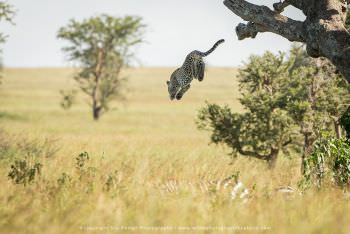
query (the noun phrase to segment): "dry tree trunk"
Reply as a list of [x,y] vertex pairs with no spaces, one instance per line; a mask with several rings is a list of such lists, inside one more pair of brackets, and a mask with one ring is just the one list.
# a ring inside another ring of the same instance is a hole
[[341,126],[339,122],[340,121],[334,120],[333,122],[335,130],[336,136],[337,140],[338,139],[342,138],[342,133]]
[[[306,46],[308,54],[312,57],[326,57],[331,61],[344,76],[350,84],[350,33],[345,29],[344,23],[347,11],[347,4],[350,4],[350,0],[285,0],[274,4],[274,11],[265,6],[256,5],[243,0],[225,0],[224,5],[237,15],[248,22],[247,24],[241,23],[236,27],[236,34],[240,40],[247,38],[255,38],[259,32],[271,32],[282,36],[291,41],[304,42]],[[282,15],[281,12],[289,5],[293,6],[303,11],[306,17],[305,21],[297,21]]]
[[267,160],[269,169],[274,169],[276,166],[278,156],[279,152],[279,149],[272,149],[270,156]]

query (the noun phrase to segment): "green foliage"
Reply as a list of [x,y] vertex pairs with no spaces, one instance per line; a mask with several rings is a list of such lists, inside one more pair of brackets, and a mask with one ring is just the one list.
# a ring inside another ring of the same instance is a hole
[[[346,132],[346,135],[349,141],[350,138],[350,106],[344,113],[340,120],[342,126]],[[349,32],[350,30],[350,10],[348,10],[347,13],[347,15],[345,23],[345,26]]]
[[340,122],[342,126],[346,132],[346,136],[348,139],[349,141],[350,137],[350,106],[345,112],[342,117],[341,116]]
[[330,184],[334,183],[341,187],[350,187],[350,146],[345,139],[338,139],[327,136],[321,138],[315,142],[312,152],[306,161],[306,172],[304,176],[306,182],[310,185],[314,185],[320,188],[326,183]]
[[62,97],[62,99],[60,103],[61,107],[65,110],[67,110],[71,108],[74,103],[75,103],[76,99],[77,90],[60,90],[60,93]]
[[131,62],[134,57],[132,47],[142,42],[143,32],[144,26],[141,22],[141,18],[129,16],[118,18],[106,15],[102,15],[84,20],[80,22],[73,20],[65,27],[62,27],[59,31],[57,37],[68,41],[70,44],[62,49],[68,55],[69,60],[79,63],[77,65],[83,69],[74,77],[81,90],[91,98],[91,104],[93,111],[93,116],[96,121],[102,113],[108,111],[110,101],[114,100],[121,97],[121,88],[125,79],[120,77],[121,70]]
[[198,128],[212,131],[211,141],[217,144],[222,143],[233,149],[233,155],[240,155],[258,158],[273,164],[280,152],[289,155],[292,150],[303,153],[303,161],[307,151],[315,140],[320,136],[319,132],[326,130],[340,133],[338,120],[350,103],[349,86],[344,79],[335,73],[335,68],[325,59],[313,59],[308,57],[303,47],[294,45],[291,50],[288,57],[281,53],[277,55],[267,52],[262,56],[252,56],[246,66],[239,73],[239,82],[241,95],[240,102],[245,109],[245,113],[233,113],[228,106],[223,107],[213,104],[209,104],[200,110],[198,117]]
[[233,113],[228,106],[223,107],[213,104],[209,104],[200,111],[198,117],[198,128],[212,131],[211,139],[215,143],[224,143],[233,149],[233,156],[238,154],[268,161],[272,167],[280,151],[289,152],[288,145],[294,143],[294,124],[292,118],[280,107],[281,87],[282,81],[288,78],[288,67],[284,61],[284,55],[280,54],[276,56],[271,53],[267,52],[262,56],[252,56],[245,68],[240,70],[239,78],[241,95],[240,101],[246,110],[245,113]]
[[[6,2],[2,1],[0,1],[0,22],[5,21],[9,22],[13,24],[13,18],[15,14],[15,12],[12,6]],[[4,43],[6,40],[6,35],[1,32],[0,33],[0,44]],[[2,60],[1,56],[2,52],[1,47],[0,50],[0,69],[2,69]],[[0,77],[1,79],[1,75]]]
[[[6,2],[2,1],[0,1],[0,22],[2,21],[6,21],[12,23],[13,23],[13,18],[15,14],[15,12],[12,6]],[[6,36],[2,33],[0,33],[0,43],[1,43],[5,42]]]
[[76,167],[79,171],[83,170],[83,169],[88,161],[90,160],[89,154],[87,152],[83,152],[79,154],[76,158]]
[[[299,131],[303,138],[303,146],[302,161],[304,161],[314,142],[320,137],[320,133],[324,131],[333,132],[340,139],[342,132],[340,125],[340,118],[350,103],[350,87],[343,77],[336,73],[336,69],[328,60],[321,58],[313,59],[307,56],[303,47],[294,44],[291,50],[289,61],[291,66],[289,79],[284,81],[284,94],[281,103],[283,107],[293,119],[299,127]],[[304,172],[304,167],[302,166],[302,172]]]
[[97,169],[94,167],[88,167],[89,161],[90,161],[90,157],[88,153],[86,152],[81,152],[76,158],[76,166],[77,172],[79,179],[79,183],[84,186],[85,186],[85,191],[88,193],[92,192],[94,188],[95,179],[97,174]]
[[10,135],[0,129],[0,159],[1,165],[6,165],[10,164],[10,170],[8,174],[8,178],[16,184],[21,184],[25,186],[30,184],[34,182],[41,174],[42,169],[43,165],[39,162],[44,158],[49,158],[53,156],[59,150],[54,140],[46,139],[42,140],[38,139],[32,139],[30,140],[21,136],[22,137],[17,137],[13,135]]
[[22,184],[25,186],[34,182],[35,178],[39,176],[40,176],[42,168],[42,164],[38,162],[34,162],[32,158],[31,160],[28,156],[26,159],[21,160],[17,160],[11,165],[11,169],[8,175],[9,179],[11,179],[14,183],[18,184]]

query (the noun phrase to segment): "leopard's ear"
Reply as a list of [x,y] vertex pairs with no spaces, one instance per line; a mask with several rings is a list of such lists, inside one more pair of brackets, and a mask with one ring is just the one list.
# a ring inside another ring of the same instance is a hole
[[169,85],[170,83],[170,81],[166,81],[166,84]]

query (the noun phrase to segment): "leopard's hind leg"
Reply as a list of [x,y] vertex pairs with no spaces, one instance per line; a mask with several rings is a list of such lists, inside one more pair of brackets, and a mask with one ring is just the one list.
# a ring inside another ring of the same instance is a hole
[[201,81],[199,82],[203,81],[204,77],[205,69],[205,64],[203,60],[200,60],[197,65],[198,75],[198,81]]

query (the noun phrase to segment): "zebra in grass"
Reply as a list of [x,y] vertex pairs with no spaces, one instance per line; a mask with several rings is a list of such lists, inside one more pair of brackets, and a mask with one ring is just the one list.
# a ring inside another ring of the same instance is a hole
[[156,187],[159,188],[162,194],[178,194],[185,191],[189,191],[192,194],[216,194],[221,195],[225,198],[232,200],[236,200],[245,203],[249,200],[249,191],[239,179],[238,181],[238,175],[235,174],[227,178],[220,180],[209,180],[191,181],[171,179],[157,185]]

